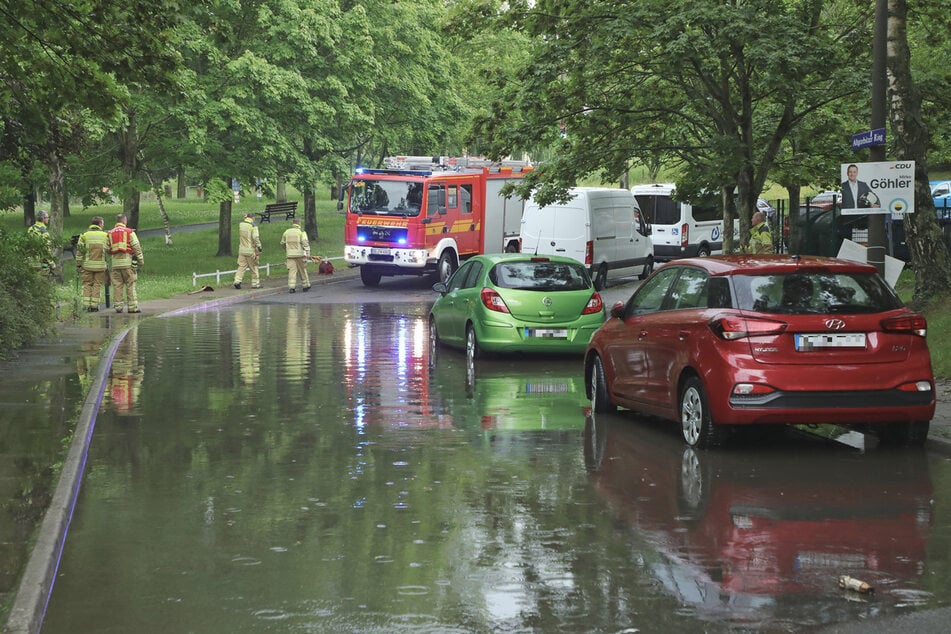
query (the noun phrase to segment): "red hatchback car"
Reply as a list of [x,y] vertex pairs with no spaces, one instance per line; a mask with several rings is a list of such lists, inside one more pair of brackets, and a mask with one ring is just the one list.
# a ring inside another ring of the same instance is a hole
[[720,444],[736,426],[791,424],[836,424],[876,433],[884,445],[923,445],[935,410],[935,390],[924,317],[907,308],[871,265],[831,258],[799,256],[748,256],[744,255],[676,260],[656,270],[625,303],[617,302],[609,318],[593,336],[585,354],[585,386],[595,412],[612,411],[618,406],[680,422],[685,443],[700,447]]

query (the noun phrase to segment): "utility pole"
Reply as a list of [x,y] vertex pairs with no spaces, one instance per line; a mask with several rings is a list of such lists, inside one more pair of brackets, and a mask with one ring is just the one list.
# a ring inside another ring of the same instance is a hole
[[[873,42],[873,54],[871,84],[871,129],[886,128],[886,50],[888,7],[887,0],[876,0],[875,8]],[[880,274],[884,274],[886,249],[885,213],[869,214],[868,231],[867,262],[875,266]],[[886,146],[883,144],[870,147],[870,162],[886,161]]]

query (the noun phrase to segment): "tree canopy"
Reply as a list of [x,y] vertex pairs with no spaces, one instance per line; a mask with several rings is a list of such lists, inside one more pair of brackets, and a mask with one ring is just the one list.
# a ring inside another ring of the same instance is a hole
[[[151,179],[186,173],[222,206],[219,254],[230,252],[230,180],[274,188],[287,180],[303,193],[306,228],[315,235],[314,190],[347,177],[357,164],[374,164],[387,154],[529,156],[542,164],[522,188],[542,202],[563,196],[567,187],[593,176],[622,183],[633,166],[676,172],[679,196],[688,198],[702,191],[722,193],[728,220],[738,211],[742,245],[757,196],[768,183],[781,183],[798,199],[798,187],[825,187],[836,181],[836,164],[864,158],[849,151],[846,135],[867,127],[873,2],[851,0],[700,0],[672,5],[664,0],[449,0],[421,0],[411,3],[376,0],[146,0],[63,0],[53,3],[0,1],[0,21],[6,35],[0,43],[0,208],[23,206],[25,221],[31,220],[30,194],[45,188],[56,234],[65,208],[67,172],[73,195],[92,205],[104,186],[120,194],[134,218],[139,193]],[[932,162],[948,163],[949,56],[947,11],[924,0],[907,1],[912,85],[917,89]]]

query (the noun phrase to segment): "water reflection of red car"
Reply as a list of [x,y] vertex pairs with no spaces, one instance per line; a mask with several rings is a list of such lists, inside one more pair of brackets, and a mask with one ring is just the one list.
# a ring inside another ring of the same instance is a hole
[[703,618],[765,625],[781,622],[790,627],[826,624],[842,618],[843,592],[836,587],[840,574],[859,578],[877,588],[876,610],[905,599],[888,599],[889,589],[899,593],[918,586],[924,573],[928,533],[932,520],[932,486],[924,454],[901,452],[859,454],[822,439],[799,438],[764,444],[757,439],[757,452],[698,452],[679,443],[676,434],[661,423],[632,425],[626,416],[591,414],[585,427],[585,461],[595,487],[607,499],[613,513],[647,542],[650,553],[640,556],[663,585]]

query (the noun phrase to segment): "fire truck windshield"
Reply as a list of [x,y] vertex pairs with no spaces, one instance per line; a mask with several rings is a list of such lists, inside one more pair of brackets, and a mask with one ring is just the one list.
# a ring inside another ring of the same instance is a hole
[[352,182],[350,205],[350,213],[380,215],[418,216],[421,210],[423,193],[423,184],[419,182],[392,180],[357,179]]

